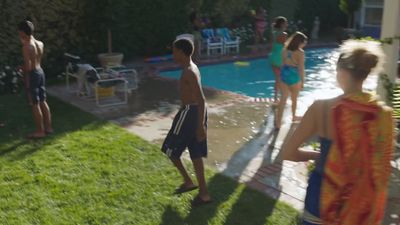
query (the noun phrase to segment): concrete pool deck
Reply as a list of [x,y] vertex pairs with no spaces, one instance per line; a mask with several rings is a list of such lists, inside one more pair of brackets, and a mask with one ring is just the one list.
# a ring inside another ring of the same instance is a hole
[[[208,136],[209,140],[209,156],[206,160],[207,164],[218,169],[222,173],[276,199],[286,202],[301,211],[303,207],[303,201],[307,184],[307,163],[283,162],[278,160],[281,145],[288,134],[295,129],[296,125],[289,122],[290,116],[285,116],[285,122],[279,132],[273,132],[272,125],[274,111],[268,99],[256,99],[228,92],[205,88],[205,94],[208,102],[209,124]],[[96,106],[93,98],[81,98],[72,93],[67,91],[63,85],[49,87],[49,94],[72,104],[102,119],[108,120],[116,124],[154,144],[160,145],[171,125],[173,117],[179,108],[177,81],[165,79],[156,76],[160,68],[153,65],[139,65],[143,68],[140,73],[142,78],[138,90],[130,94],[127,105],[100,108]],[[397,148],[396,157],[397,161],[393,161],[393,174],[391,179],[388,205],[384,224],[400,224],[400,153]],[[299,111],[303,113],[307,106],[303,105]],[[161,65],[165,68],[172,66],[165,63]],[[290,110],[285,110],[288,115]]]

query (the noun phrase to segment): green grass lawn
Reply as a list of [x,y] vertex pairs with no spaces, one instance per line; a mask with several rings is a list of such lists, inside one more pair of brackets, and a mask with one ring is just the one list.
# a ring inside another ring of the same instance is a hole
[[209,169],[207,175],[211,194],[215,203],[197,208],[191,208],[190,201],[197,192],[176,196],[171,194],[181,181],[180,177],[166,157],[159,151],[159,147],[145,141],[108,122],[100,121],[92,116],[58,100],[50,98],[49,103],[53,113],[55,134],[39,141],[26,140],[24,136],[33,130],[33,123],[29,108],[22,94],[0,96],[0,121],[5,122],[5,127],[0,128],[0,224],[14,224],[18,225],[33,224],[150,224],[169,224],[173,225],[188,224],[244,224],[248,225],[269,224],[298,224],[298,213],[293,208],[273,200]]

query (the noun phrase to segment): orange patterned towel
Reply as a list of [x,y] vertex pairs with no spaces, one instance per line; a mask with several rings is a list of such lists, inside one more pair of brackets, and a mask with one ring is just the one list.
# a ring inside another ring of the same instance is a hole
[[380,105],[373,95],[366,93],[360,93],[344,97],[333,109],[335,137],[331,148],[329,152],[324,170],[324,175],[321,192],[321,218],[324,225],[375,225],[380,224],[384,214],[388,184],[391,169],[390,162],[393,150],[394,130],[394,125],[392,117],[392,112],[390,108]]

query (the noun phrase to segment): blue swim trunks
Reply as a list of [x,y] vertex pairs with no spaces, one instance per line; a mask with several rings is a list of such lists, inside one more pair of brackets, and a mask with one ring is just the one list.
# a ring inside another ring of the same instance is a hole
[[[166,155],[172,159],[179,159],[186,148],[188,148],[191,159],[195,159],[203,157],[207,157],[207,139],[200,142],[197,141],[196,134],[198,123],[198,105],[187,105],[182,107],[176,115],[173,121],[172,126],[170,130],[165,139],[161,149]],[[205,126],[207,129],[207,112],[205,118]]]
[[281,81],[289,86],[291,86],[299,82],[300,82],[301,79],[299,74],[298,73],[298,68],[296,67],[291,66],[287,65],[284,65],[281,70]]
[[43,70],[41,69],[34,69],[36,70],[32,70],[29,74],[30,84],[29,90],[31,93],[33,103],[36,104],[40,102],[46,101],[45,77],[45,75]]

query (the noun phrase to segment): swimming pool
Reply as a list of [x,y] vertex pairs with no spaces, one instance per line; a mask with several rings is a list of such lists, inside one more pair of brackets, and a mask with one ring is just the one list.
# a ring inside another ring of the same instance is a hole
[[[253,97],[262,97],[267,98],[273,96],[274,76],[270,65],[267,58],[261,58],[248,61],[248,65],[237,65],[233,62],[213,65],[201,66],[200,68],[202,79],[202,85],[233,92]],[[341,93],[337,86],[336,77],[336,63],[339,55],[338,48],[312,48],[306,50],[306,78],[304,90],[301,92],[300,97],[308,97],[309,100],[333,97]],[[165,71],[160,73],[161,76],[179,79],[181,72],[179,69],[174,71]],[[376,80],[370,79],[366,84],[367,89],[373,89],[376,84]]]

